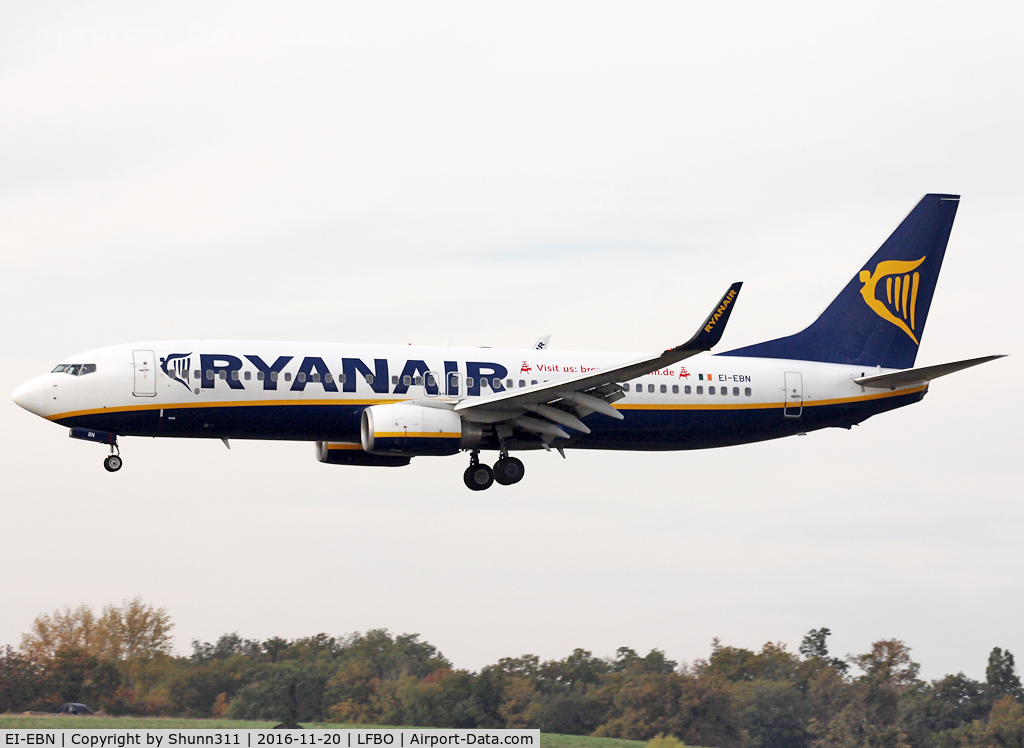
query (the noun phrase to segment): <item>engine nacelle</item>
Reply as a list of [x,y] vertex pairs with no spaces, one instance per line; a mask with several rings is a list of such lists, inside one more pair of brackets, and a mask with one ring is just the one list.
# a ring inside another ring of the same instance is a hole
[[361,444],[365,452],[377,455],[452,455],[463,449],[475,447],[483,440],[482,428],[478,424],[466,422],[453,410],[398,403],[370,406],[363,411],[361,423]]
[[315,447],[317,460],[322,463],[331,464],[366,466],[395,467],[405,466],[410,463],[411,457],[396,455],[375,455],[366,453],[358,443],[335,442],[327,442],[317,441]]

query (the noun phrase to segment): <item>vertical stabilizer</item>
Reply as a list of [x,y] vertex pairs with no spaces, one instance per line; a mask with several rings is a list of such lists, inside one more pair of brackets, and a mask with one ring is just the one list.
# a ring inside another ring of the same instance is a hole
[[924,329],[959,200],[957,195],[927,194],[918,204],[815,322],[800,333],[735,350],[721,355],[790,359],[901,369],[913,367]]

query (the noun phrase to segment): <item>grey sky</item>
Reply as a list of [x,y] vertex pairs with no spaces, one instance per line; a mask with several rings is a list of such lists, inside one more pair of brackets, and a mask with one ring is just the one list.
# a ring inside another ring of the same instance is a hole
[[925,365],[995,352],[1012,357],[935,383],[924,403],[845,430],[704,453],[527,455],[524,483],[475,495],[462,485],[463,458],[419,459],[400,471],[320,466],[310,444],[124,440],[125,469],[114,477],[101,470],[102,452],[8,403],[0,409],[2,504],[0,643],[16,644],[36,614],[66,604],[102,605],[136,595],[171,610],[180,647],[233,630],[254,638],[387,628],[420,634],[465,668],[528,652],[553,659],[578,646],[609,656],[620,646],[663,649],[677,661],[707,656],[712,636],[748,648],[778,639],[795,648],[808,628],[830,626],[834,653],[861,652],[882,636],[904,639],[930,678],[961,670],[977,678],[993,645],[1024,657],[1024,506],[1021,277],[1024,8],[1015,3],[701,4],[244,4],[149,7],[132,4],[5,4],[0,10],[0,308],[5,319],[0,387],[5,393],[75,352],[115,343],[164,338],[241,338],[521,346],[550,331],[554,349],[657,350],[686,339],[731,280],[747,282],[720,350],[795,331],[818,314],[926,191],[963,195],[918,362]]

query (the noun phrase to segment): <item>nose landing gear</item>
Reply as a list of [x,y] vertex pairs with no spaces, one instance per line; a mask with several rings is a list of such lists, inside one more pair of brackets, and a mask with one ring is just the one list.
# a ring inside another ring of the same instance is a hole
[[79,427],[72,427],[68,433],[71,438],[106,444],[110,445],[110,453],[104,461],[104,468],[109,472],[115,472],[121,469],[123,462],[120,456],[117,438],[117,434],[109,432]]
[[499,460],[494,464],[493,468],[479,462],[479,450],[473,450],[471,454],[470,465],[464,473],[464,481],[467,487],[475,491],[485,490],[495,482],[501,485],[511,485],[520,481],[524,477],[525,469],[522,461],[514,457],[509,457],[507,451],[501,451]]
[[104,468],[109,472],[116,472],[121,469],[123,462],[120,456],[116,437],[115,435],[110,445],[110,454],[104,459]]

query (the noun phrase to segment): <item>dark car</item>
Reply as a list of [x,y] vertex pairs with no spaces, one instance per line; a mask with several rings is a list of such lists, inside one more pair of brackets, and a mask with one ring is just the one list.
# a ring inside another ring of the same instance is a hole
[[75,715],[89,715],[94,714],[93,710],[81,703],[64,703],[57,711],[57,713]]

